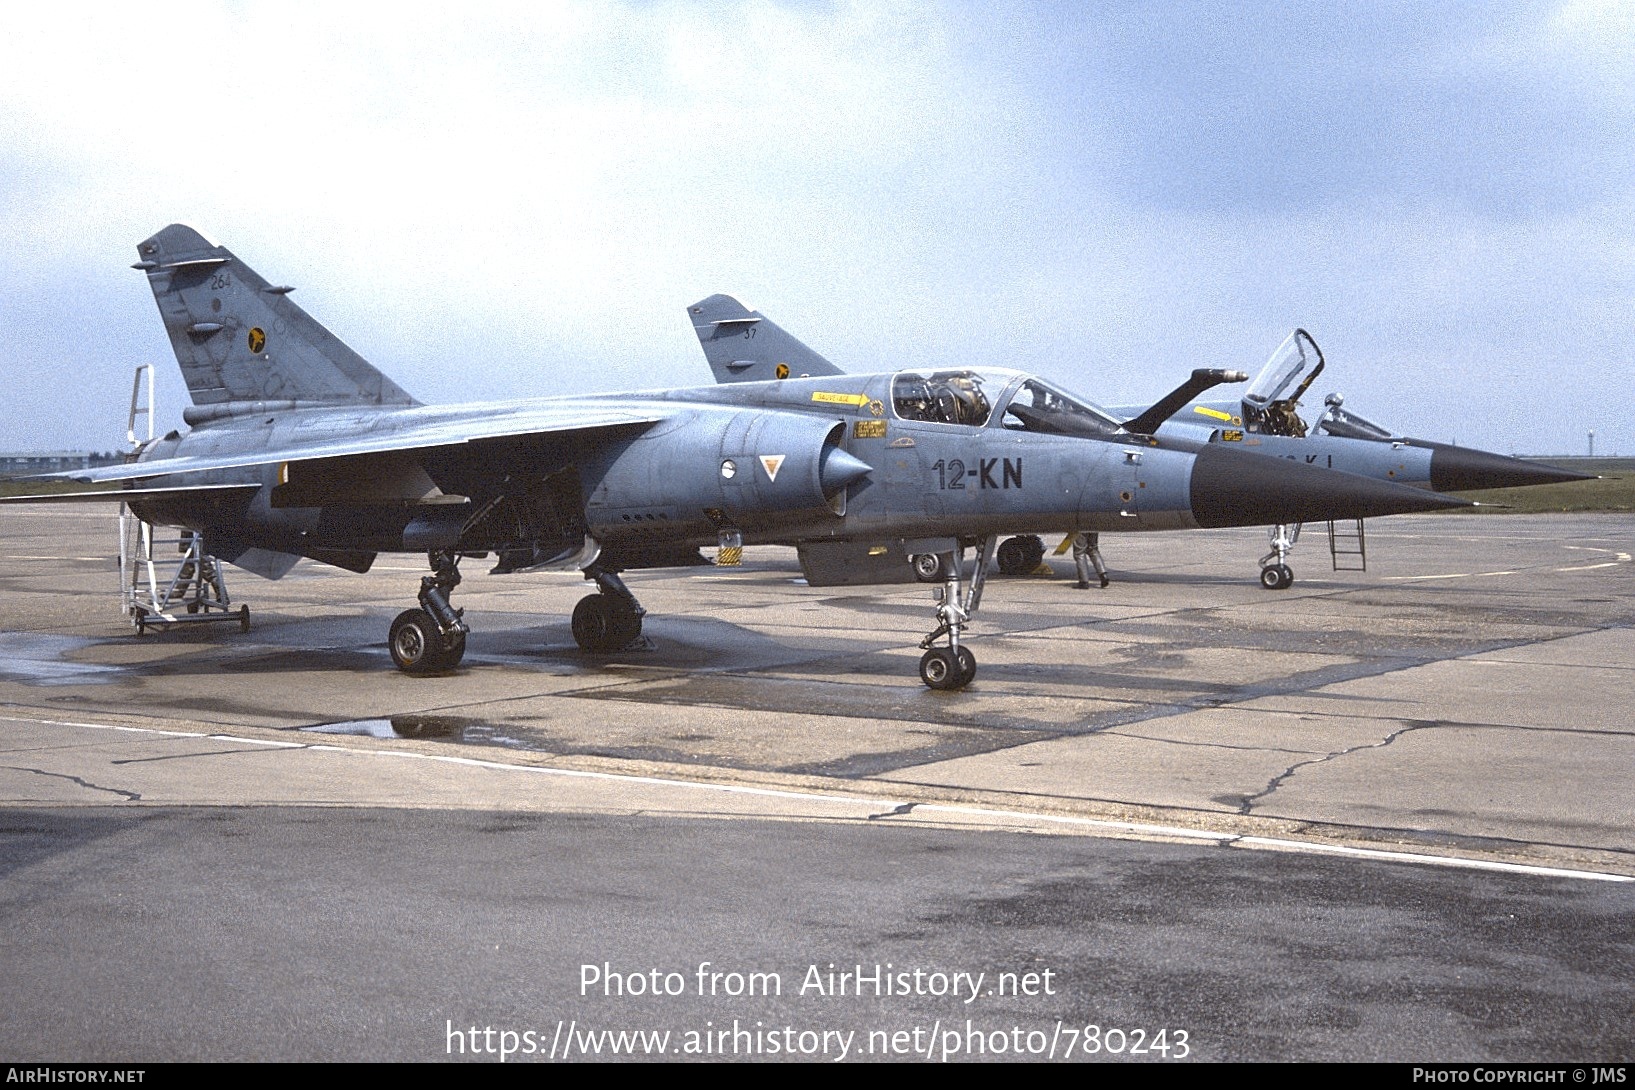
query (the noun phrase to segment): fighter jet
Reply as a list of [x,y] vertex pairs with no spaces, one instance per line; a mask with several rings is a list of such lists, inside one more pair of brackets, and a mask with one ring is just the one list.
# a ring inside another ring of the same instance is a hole
[[[1522,486],[1589,479],[1593,476],[1484,451],[1401,436],[1342,408],[1343,398],[1330,394],[1324,414],[1311,429],[1299,415],[1300,399],[1325,367],[1322,353],[1307,331],[1298,328],[1281,344],[1240,398],[1230,401],[1196,401],[1197,394],[1219,383],[1185,384],[1152,406],[1109,406],[1122,431],[1133,436],[1153,435],[1184,442],[1233,444],[1247,452],[1443,492]],[[839,375],[841,370],[765,317],[729,295],[716,294],[688,308],[698,338],[718,382],[733,382],[771,378],[783,374]],[[1261,583],[1269,589],[1287,589],[1295,580],[1286,560],[1298,535],[1298,523],[1272,526],[1272,551],[1261,559]],[[1044,554],[1044,545],[1033,535],[1004,541],[1000,551],[1001,571],[1030,570]],[[1065,418],[1057,426],[1070,430],[1076,422]],[[1223,372],[1201,371],[1199,375],[1216,376]]]
[[[358,355],[235,255],[184,225],[171,225],[139,244],[137,268],[149,283],[190,394],[180,429],[143,446],[127,464],[54,475],[115,488],[61,500],[122,500],[143,520],[200,533],[211,555],[271,579],[283,576],[301,557],[363,573],[381,552],[424,553],[430,566],[413,607],[396,616],[386,637],[393,661],[406,673],[444,673],[462,661],[469,627],[451,600],[463,561],[487,559],[495,576],[549,570],[578,571],[598,588],[573,609],[573,638],[589,654],[615,653],[640,637],[646,613],[619,575],[634,566],[663,566],[706,545],[799,541],[838,560],[867,558],[904,563],[941,584],[935,627],[921,642],[920,678],[932,689],[961,689],[976,676],[976,661],[961,636],[976,610],[998,535],[1024,528],[1049,531],[1178,529],[1414,512],[1461,504],[1419,490],[1251,455],[1229,445],[1185,443],[1131,431],[1084,399],[1033,376],[993,367],[843,375],[806,368],[764,381],[627,393],[446,406],[423,405]],[[962,567],[962,537],[978,541],[978,563]]]
[[[1343,407],[1343,395],[1328,394],[1323,413],[1310,428],[1299,413],[1302,398],[1325,367],[1324,356],[1312,337],[1302,328],[1288,335],[1237,402],[1196,402],[1168,418],[1159,430],[1167,435],[1236,443],[1262,454],[1448,492],[1527,486],[1593,479],[1591,475],[1475,449],[1414,438],[1387,429]],[[1261,558],[1262,584],[1269,589],[1286,589],[1294,580],[1286,559],[1298,538],[1299,526],[1278,525],[1272,528],[1271,551]]]
[[1311,427],[1299,414],[1301,399],[1325,366],[1323,354],[1309,333],[1298,328],[1285,339],[1240,398],[1229,402],[1194,402],[1165,420],[1160,431],[1178,436],[1202,433],[1211,441],[1238,442],[1261,453],[1427,487],[1439,493],[1523,486],[1591,479],[1590,475],[1475,449],[1404,436],[1344,408],[1341,394],[1326,396],[1324,412]]

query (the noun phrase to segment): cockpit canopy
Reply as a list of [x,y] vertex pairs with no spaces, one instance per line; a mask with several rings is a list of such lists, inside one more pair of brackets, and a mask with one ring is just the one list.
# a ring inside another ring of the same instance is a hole
[[1314,426],[1319,432],[1337,437],[1364,439],[1378,441],[1397,439],[1396,433],[1352,411],[1343,408],[1343,396],[1337,393],[1325,397],[1325,411]]
[[1104,436],[1121,432],[1121,423],[1105,412],[1041,380],[1031,378],[1024,381],[1010,400],[1003,418],[1003,425],[1008,428],[1050,434],[1091,436]]
[[963,369],[937,372],[928,376],[917,372],[902,372],[894,377],[892,387],[893,410],[900,420],[984,427],[994,417],[995,406],[1002,406],[998,420],[1007,429],[1062,435],[1103,436],[1120,432],[1121,423],[1103,410],[1044,381],[1011,371]]
[[1323,369],[1324,359],[1314,340],[1302,329],[1296,329],[1277,349],[1243,395],[1242,413],[1246,430],[1270,434],[1303,437],[1308,427],[1296,412],[1300,398]]
[[[904,420],[976,426],[985,425],[991,415],[992,403],[982,375],[970,370],[936,372],[928,377],[912,372],[899,373],[893,380],[892,398],[895,415]],[[992,390],[1001,392],[1005,384],[1001,382]]]

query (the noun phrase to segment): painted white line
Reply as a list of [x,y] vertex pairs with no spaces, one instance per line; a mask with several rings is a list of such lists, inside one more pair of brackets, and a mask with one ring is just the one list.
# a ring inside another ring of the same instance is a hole
[[1630,553],[1603,547],[1563,545],[1564,548],[1576,551],[1588,551],[1602,553],[1613,553],[1617,562],[1631,563],[1632,557]]
[[1240,839],[1242,834],[1152,824],[1034,813],[1022,811],[1010,811],[942,804],[918,804],[913,807],[913,814],[928,812],[956,814],[1017,821],[1038,822],[1170,838],[1200,840],[1212,843],[1225,843]]
[[156,728],[129,727],[120,725],[58,720],[48,720],[30,717],[0,716],[0,722],[11,722],[55,726],[69,726],[97,730],[107,730],[186,738],[204,738],[209,736],[202,732],[173,731]]
[[1410,576],[1387,576],[1383,578],[1388,581],[1423,581],[1500,576],[1509,576],[1519,574],[1516,570],[1505,570],[1473,573],[1457,573],[1438,575]]
[[295,749],[308,748],[305,743],[256,739],[230,735],[214,734],[205,736],[211,740],[224,741],[277,748],[288,749]]
[[1510,872],[1552,877],[1559,877],[1617,882],[1635,882],[1635,877],[1603,872],[1566,869],[1455,857],[1402,852],[1256,837],[1246,837],[1237,843],[1252,846],[1260,846],[1354,856],[1358,857],[1460,868]]
[[1046,822],[1137,833],[1168,838],[1202,840],[1224,844],[1229,847],[1263,848],[1294,852],[1326,853],[1390,861],[1561,877],[1618,882],[1635,882],[1635,877],[1598,871],[1575,870],[1456,857],[1344,846],[1176,827],[1021,812],[922,804],[914,807],[915,814],[924,811],[957,813],[1036,822]]
[[[1635,882],[1635,877],[1613,873],[1344,846],[1185,827],[931,803],[914,802],[902,816],[929,812],[1151,837],[1198,841],[1230,847],[1328,854],[1385,861],[1555,877],[1616,882]],[[519,765],[451,755],[360,749],[330,744],[309,744],[116,725],[0,716],[0,722],[32,723],[175,737],[203,738],[354,755],[419,760],[500,771],[706,791],[834,805],[901,808],[910,801],[862,795],[827,794],[581,770]]]

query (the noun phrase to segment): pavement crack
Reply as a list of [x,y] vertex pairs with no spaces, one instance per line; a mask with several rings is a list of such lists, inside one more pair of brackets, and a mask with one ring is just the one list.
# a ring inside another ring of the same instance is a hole
[[[225,750],[216,750],[162,755],[147,757],[110,760],[111,765],[125,765],[143,763],[154,763],[164,761],[224,756],[251,753],[267,753],[267,748],[258,746],[249,748]],[[290,748],[311,748],[306,746]]]
[[1298,771],[1334,760],[1359,751],[1385,748],[1407,733],[1442,725],[1434,722],[1413,722],[1395,730],[1379,741],[1347,747],[1309,760],[1295,762],[1271,779],[1265,788],[1256,794],[1243,796],[1238,807],[1238,812],[1243,815],[1250,815],[1256,803],[1264,800],[1278,789]]
[[[1117,731],[1115,737],[1141,740],[1163,745],[1170,745],[1191,748],[1210,748],[1244,752],[1279,752],[1279,747],[1269,747],[1256,745],[1169,738],[1128,731]],[[1297,750],[1287,749],[1282,752],[1298,752]]]
[[103,786],[92,783],[78,776],[41,769],[16,766],[6,766],[12,770],[36,774],[50,778],[64,779],[87,789],[115,794],[123,797],[128,801],[139,801],[143,798],[139,793],[117,788]]

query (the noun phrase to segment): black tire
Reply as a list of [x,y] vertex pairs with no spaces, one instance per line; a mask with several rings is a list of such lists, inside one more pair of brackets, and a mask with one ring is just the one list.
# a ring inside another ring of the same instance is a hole
[[608,595],[598,593],[586,596],[577,605],[573,613],[572,628],[576,643],[583,651],[599,654],[613,653],[628,645],[640,635],[642,620],[629,606]]
[[1030,573],[1042,563],[1047,550],[1043,539],[1036,535],[1030,535],[1017,539],[1023,543],[1026,549],[1026,567]]
[[452,669],[458,666],[462,660],[466,649],[466,642],[467,632],[460,630],[450,637],[445,638],[443,649],[437,657],[437,669]]
[[[939,691],[950,691],[958,689],[968,682],[964,677],[961,666],[954,652],[946,648],[934,648],[925,652],[920,662],[920,675],[923,683],[929,688]],[[972,669],[974,675],[974,658],[972,659]]]
[[1294,579],[1292,569],[1280,564],[1261,569],[1260,580],[1263,587],[1270,590],[1282,590],[1292,586]]
[[1028,552],[1026,540],[1020,537],[1012,537],[1000,543],[996,551],[996,560],[999,573],[1006,576],[1022,576],[1033,568],[1028,562]]
[[923,582],[939,582],[945,580],[945,567],[942,554],[930,553],[917,554],[911,558],[911,563],[917,579]]
[[247,634],[250,630],[250,610],[247,604],[240,606],[239,613],[239,617],[241,632]]
[[618,623],[617,643],[614,650],[623,649],[638,639],[641,634],[643,618],[627,607],[616,603],[615,613]]
[[413,675],[425,674],[442,668],[443,638],[434,621],[425,611],[417,609],[403,611],[392,623],[389,634],[388,646],[395,665],[404,672]]
[[961,644],[956,653],[956,664],[958,668],[959,679],[955,689],[962,689],[969,685],[976,675],[977,665],[974,654],[965,646]]

